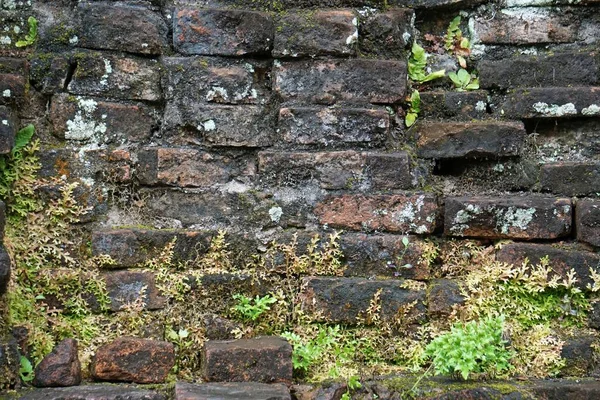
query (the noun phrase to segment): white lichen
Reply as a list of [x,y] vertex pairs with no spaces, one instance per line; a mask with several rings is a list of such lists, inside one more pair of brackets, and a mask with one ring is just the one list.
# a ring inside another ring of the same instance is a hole
[[77,110],[74,117],[66,122],[67,128],[65,132],[65,139],[70,140],[85,141],[93,138],[97,134],[104,134],[107,130],[106,123],[95,121],[93,113],[97,110],[97,102],[92,99],[77,98]]
[[600,115],[600,106],[596,105],[597,104],[593,104],[588,107],[583,108],[581,113],[583,114],[581,115],[591,116],[596,115]]
[[278,223],[279,222],[282,215],[283,215],[283,211],[281,207],[275,206],[271,208],[270,208],[268,213],[272,222]]
[[73,44],[77,44],[79,40],[78,37],[79,36],[74,35],[76,36],[74,36],[69,39],[69,43],[75,45]]
[[517,229],[521,231],[525,231],[532,220],[533,216],[536,212],[536,208],[519,208],[511,206],[505,209],[501,209],[495,212],[496,222],[496,230],[503,234],[507,234],[512,230]]
[[8,36],[4,36],[0,37],[0,44],[5,45],[10,45],[12,42],[11,38]]
[[3,91],[2,96],[7,98],[11,97],[11,90],[9,89],[7,89]]
[[475,110],[479,112],[485,112],[486,110],[486,104],[485,102],[480,100],[476,103]]
[[405,43],[409,43],[412,36],[411,33],[407,32],[404,32],[402,35],[403,39]]
[[204,122],[203,123],[203,130],[206,131],[212,131],[216,129],[216,125],[213,119]]
[[576,115],[577,111],[573,103],[567,103],[561,106],[554,104],[549,105],[543,102],[538,102],[533,104],[533,108],[536,112],[545,116],[557,117],[561,117],[567,115]]
[[226,89],[222,87],[214,86],[207,92],[206,96],[206,100],[209,101],[214,101],[218,102],[220,101],[225,102],[229,100],[229,96]]
[[103,59],[105,66],[105,72],[102,76],[100,82],[100,83],[103,87],[108,85],[108,79],[110,75],[113,72],[111,64],[109,60],[105,59]]
[[463,210],[459,210],[456,214],[453,220],[451,225],[450,230],[453,234],[462,235],[466,229],[470,228],[469,227],[468,223],[472,221],[475,217],[483,212],[479,206],[471,204],[468,204]]

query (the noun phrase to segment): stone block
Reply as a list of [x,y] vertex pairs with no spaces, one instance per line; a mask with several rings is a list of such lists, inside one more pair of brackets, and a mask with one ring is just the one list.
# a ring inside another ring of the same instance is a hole
[[19,399],[24,400],[121,400],[125,399],[130,400],[168,400],[165,395],[152,390],[142,389],[130,386],[121,386],[110,384],[96,384],[94,385],[86,385],[61,388],[49,388],[32,390],[25,393],[21,393]]
[[5,106],[0,106],[0,154],[9,154],[12,150],[14,146],[15,142],[15,138],[17,131],[17,123],[13,113],[11,109]]
[[[145,310],[155,310],[163,308],[166,304],[166,298],[162,297],[156,285],[153,272],[137,271],[112,271],[104,274],[103,276],[110,301],[110,309],[115,312],[122,310],[124,306],[136,302],[140,302]],[[94,299],[90,299],[92,307],[96,309]]]
[[500,114],[513,118],[562,118],[585,117],[592,117],[600,115],[600,87],[547,87],[545,88],[538,88],[516,89],[506,96],[506,99],[500,107]]
[[600,201],[591,199],[581,199],[577,201],[575,211],[575,222],[576,226],[577,240],[598,247],[600,246]]
[[359,38],[359,47],[361,54],[365,54],[382,58],[403,58],[404,55],[414,36],[413,28],[411,22],[414,17],[414,10],[407,8],[395,8],[386,11],[360,17]]
[[574,196],[591,195],[600,192],[600,163],[594,162],[560,162],[558,163],[544,164],[541,168],[540,184],[543,191],[569,196]]
[[485,91],[467,91],[463,92],[453,91],[428,91],[420,93],[421,103],[421,110],[418,117],[425,119],[446,119],[450,118],[454,120],[471,121],[474,119],[481,119],[486,116],[488,103],[488,93]]
[[194,384],[182,382],[178,382],[175,386],[175,400],[291,400],[290,392],[284,384],[268,384],[253,382],[206,383],[200,384]]
[[75,339],[68,338],[63,340],[55,346],[51,353],[44,357],[42,361],[35,367],[33,385],[39,387],[57,387],[76,386],[80,384],[82,379],[81,370],[81,365],[78,356],[78,345]]
[[465,298],[462,294],[458,283],[449,279],[436,279],[431,282],[429,286],[427,302],[429,316],[434,317],[447,317],[452,313],[455,307],[464,304]]
[[0,297],[7,291],[8,284],[10,280],[12,264],[10,256],[6,250],[3,244],[0,244]]
[[51,94],[59,92],[63,90],[67,81],[71,61],[69,55],[50,53],[34,53],[30,61],[30,80],[32,85],[39,91],[44,94]]

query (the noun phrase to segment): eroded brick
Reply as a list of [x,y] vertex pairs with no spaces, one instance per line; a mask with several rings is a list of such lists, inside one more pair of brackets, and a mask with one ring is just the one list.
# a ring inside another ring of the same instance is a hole
[[579,251],[575,249],[562,249],[546,244],[512,243],[503,246],[496,254],[496,260],[520,267],[527,258],[530,266],[535,266],[540,264],[542,258],[547,257],[549,261],[548,265],[554,273],[550,276],[558,276],[565,279],[572,268],[575,272],[576,279],[575,286],[581,289],[585,289],[588,285],[593,283],[590,274],[590,269],[600,272],[600,256],[594,253],[586,251]]
[[445,199],[445,214],[444,233],[449,236],[470,237],[495,238],[534,239],[552,239],[568,235],[571,231],[572,208],[570,199],[528,196],[522,197],[490,197],[478,196],[476,197],[450,197]]
[[[106,287],[110,301],[110,310],[115,311],[121,310],[126,306],[135,303],[141,302],[144,309],[151,310],[155,310],[163,308],[166,304],[166,298],[161,296],[156,286],[154,274],[152,272],[136,271],[112,271],[104,274],[103,277],[106,283]],[[92,307],[94,308],[94,300],[91,300]]]
[[283,384],[269,384],[254,382],[240,382],[210,383],[194,384],[183,382],[177,382],[175,386],[175,400],[228,400],[239,399],[241,392],[245,396],[254,400],[291,400],[289,389]]
[[160,14],[140,5],[130,5],[111,2],[107,3],[79,3],[77,8],[80,21],[78,36],[78,45],[82,47],[97,49],[117,50],[145,54],[161,54],[163,49],[167,47],[167,37],[168,29]]
[[193,9],[181,8],[174,11],[173,15],[174,45],[177,51],[186,54],[236,56],[262,54],[268,54],[273,44],[274,26],[272,19],[267,13],[241,10],[211,9]]
[[600,201],[591,199],[581,199],[577,201],[575,211],[575,220],[577,236],[577,240],[596,246],[600,246]]
[[539,88],[517,89],[510,93],[500,108],[500,113],[513,118],[559,118],[582,117],[591,117],[600,115],[600,87],[550,87],[546,88]]
[[11,109],[5,106],[0,106],[0,154],[9,154],[14,146],[17,127],[16,126],[16,120],[13,113]]
[[379,57],[392,58],[401,58],[413,37],[413,28],[410,23],[414,17],[414,11],[410,9],[397,8],[360,18],[359,37],[359,47],[362,54],[367,54]]
[[20,396],[20,400],[39,400],[42,398],[46,400],[74,400],[78,399],[95,400],[120,400],[124,399],[131,400],[167,400],[165,395],[152,390],[142,389],[128,385],[100,384],[92,384],[90,385],[84,385],[65,388],[46,388],[29,391]]
[[318,320],[336,323],[345,323],[352,324],[357,323],[360,319],[369,321],[367,310],[374,301],[378,301],[380,305],[379,318],[386,320],[392,320],[400,313],[406,312],[407,318],[415,321],[423,319],[425,311],[425,290],[412,290],[404,288],[402,280],[375,280],[360,278],[342,278],[312,277],[304,279],[303,284],[304,290],[301,296],[302,305],[304,310],[315,314]]
[[345,60],[309,61],[276,63],[274,70],[275,75],[274,84],[274,89],[284,101],[302,100],[317,104],[333,104],[337,102],[364,103],[395,103],[403,100],[406,94],[406,79],[407,69],[405,61],[356,59]]
[[63,90],[68,78],[70,63],[70,57],[64,54],[46,53],[35,53],[30,60],[31,67],[30,74],[30,80],[32,84],[36,89],[45,94],[52,94]]
[[326,108],[308,107],[286,107],[279,110],[278,128],[285,142],[303,145],[321,145],[334,148],[352,145],[375,147],[381,145],[386,139],[389,133],[390,119],[387,111],[378,109]]
[[316,181],[324,189],[351,189],[366,191],[371,190],[394,189],[406,189],[412,187],[412,177],[410,173],[408,156],[405,152],[387,153],[345,151],[312,153],[306,152],[281,152],[265,151],[258,154],[258,167],[262,180],[276,185],[293,186],[303,182]]
[[429,91],[420,93],[421,103],[421,110],[418,117],[429,119],[440,119],[451,118],[455,120],[461,120],[470,121],[473,119],[482,119],[487,113],[488,98],[488,93],[484,91],[467,91],[463,92],[453,91]]
[[19,74],[4,74],[0,73],[0,104],[12,104],[23,99],[25,95],[27,84],[27,82],[24,76]]
[[422,194],[397,194],[395,195],[352,195],[332,196],[317,204],[314,210],[321,224],[326,224],[332,227],[355,230],[375,230],[380,231],[425,234],[435,231],[438,211],[438,206],[434,196]]
[[592,162],[559,162],[561,163],[544,164],[541,168],[541,173],[540,182],[542,190],[569,196],[577,196],[593,194],[600,191],[600,163]]
[[273,57],[300,57],[326,55],[341,56],[354,54],[358,37],[358,17],[350,10],[315,10],[317,11],[285,13],[277,22],[273,52]]
[[465,302],[465,298],[462,294],[459,284],[455,281],[448,279],[436,279],[430,283],[427,301],[429,315],[438,317],[443,316],[449,316],[457,306],[462,304]]
[[35,367],[33,385],[39,387],[74,386],[79,385],[82,379],[81,370],[81,364],[78,357],[78,345],[75,339],[68,338],[63,340],[54,347],[51,353],[44,357],[42,361]]
[[243,339],[227,341],[207,341],[204,346],[202,357],[202,376],[206,381],[229,382],[235,382],[292,383],[292,346],[283,338],[266,336],[253,339]]
[[424,122],[417,126],[418,132],[417,153],[420,157],[441,159],[446,158],[454,158],[499,157],[514,156],[519,154],[525,142],[526,132],[523,123],[519,122],[470,122],[466,123],[450,122]]

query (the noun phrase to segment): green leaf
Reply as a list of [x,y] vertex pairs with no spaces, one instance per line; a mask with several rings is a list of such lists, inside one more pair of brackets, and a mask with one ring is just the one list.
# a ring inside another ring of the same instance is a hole
[[429,74],[422,79],[421,82],[422,83],[430,81],[441,78],[445,76],[445,70],[439,70],[430,74]]
[[416,90],[414,90],[411,95],[410,100],[410,105],[412,109],[412,111],[418,114],[420,111],[420,106],[421,102],[420,93]]
[[26,357],[22,356],[20,358],[20,363],[19,374],[23,382],[31,382],[34,378],[33,367],[31,363]]
[[470,42],[468,38],[464,37],[463,37],[460,42],[460,47],[464,49],[468,49],[470,45]]
[[408,236],[407,238],[406,236],[402,238],[402,244],[406,247],[410,246],[409,245],[409,241]]
[[458,74],[454,72],[450,72],[448,75],[448,76],[455,85],[456,87],[460,87],[461,85],[460,81],[457,75]]
[[406,115],[405,120],[406,127],[411,127],[415,123],[417,118],[417,114],[412,112],[408,112]]
[[461,16],[459,15],[452,20],[448,28],[449,33],[450,32],[453,32],[457,30],[461,22]]
[[479,82],[478,78],[473,78],[471,82],[465,88],[468,90],[475,90],[479,89]]
[[470,79],[470,75],[466,70],[461,68],[458,72],[457,75],[458,80],[460,83],[460,87],[464,87],[469,84]]
[[13,154],[17,152],[23,148],[29,143],[35,132],[35,128],[31,123],[18,132],[15,139],[15,144],[12,150]]

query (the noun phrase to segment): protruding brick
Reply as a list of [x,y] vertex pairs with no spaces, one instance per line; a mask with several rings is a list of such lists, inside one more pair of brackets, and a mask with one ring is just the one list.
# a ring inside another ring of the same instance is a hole
[[600,257],[594,253],[583,251],[561,249],[545,244],[513,243],[504,246],[496,253],[496,260],[519,266],[524,262],[527,257],[529,264],[534,266],[539,264],[541,259],[545,257],[549,257],[549,266],[555,274],[562,278],[566,278],[569,271],[573,269],[578,280],[575,284],[579,288],[584,289],[593,282],[590,276],[590,269],[600,273]]
[[339,102],[362,103],[394,103],[402,101],[406,94],[406,78],[407,70],[406,63],[402,61],[357,59],[345,60],[309,61],[276,63],[274,70],[275,74],[274,89],[284,101],[307,101],[312,103],[329,105]]
[[53,97],[50,108],[50,117],[54,134],[59,137],[69,140],[82,141],[88,140],[93,138],[100,142],[110,142],[143,141],[148,140],[157,124],[157,112],[144,104],[126,104],[94,100],[89,98],[70,96],[62,93]]
[[376,147],[382,145],[389,133],[390,121],[388,112],[380,109],[335,108],[302,107],[280,108],[279,114],[278,127],[284,141],[295,144],[306,145],[319,145],[334,148],[353,145],[357,146]]
[[540,183],[543,190],[558,194],[570,196],[575,196],[588,195],[600,192],[600,163],[594,162],[561,162],[559,163],[546,164],[541,167],[541,172]]
[[316,315],[319,320],[337,323],[346,323],[350,324],[357,323],[359,318],[368,320],[367,310],[375,302],[379,302],[380,307],[379,318],[387,320],[392,320],[400,313],[406,312],[409,319],[419,320],[423,318],[425,311],[425,290],[412,290],[404,288],[402,280],[375,280],[359,278],[340,278],[312,277],[305,279],[303,283],[304,291],[301,296],[303,309]]
[[78,400],[82,399],[91,400],[167,400],[165,395],[152,390],[142,389],[126,385],[121,386],[112,384],[95,384],[93,385],[86,385],[63,388],[56,388],[31,390],[19,397],[22,400]]
[[359,40],[360,53],[379,57],[392,58],[402,58],[406,49],[411,42],[414,34],[411,22],[414,17],[414,10],[407,8],[396,8],[387,11],[360,17]]
[[460,287],[457,282],[447,279],[438,279],[431,282],[428,292],[428,297],[427,301],[428,307],[428,312],[430,316],[449,316],[456,306],[463,304],[466,298],[462,295]]
[[17,130],[16,123],[13,113],[10,108],[4,106],[0,106],[0,154],[9,154],[14,146],[16,131]]
[[144,58],[119,56],[87,51],[76,56],[77,66],[72,79],[68,86],[68,91],[73,94],[106,97],[120,99],[159,101],[162,97],[160,85],[160,71],[158,61]]
[[188,9],[184,8],[175,10],[173,15],[174,45],[177,51],[186,54],[238,56],[249,55],[268,54],[273,44],[274,26],[272,19],[268,14],[260,12],[240,10],[210,9]]
[[150,383],[163,383],[175,362],[174,346],[169,342],[129,337],[120,337],[114,341],[98,348],[93,358],[91,366],[91,375],[95,380],[129,382],[149,384]]
[[344,258],[344,262],[347,266],[344,272],[344,276],[353,276],[366,277],[379,276],[396,277],[419,280],[428,280],[431,276],[431,269],[429,263],[435,261],[426,259],[428,246],[434,246],[415,236],[383,234],[346,233],[341,236],[340,243]]
[[537,56],[521,55],[511,58],[505,58],[490,60],[483,60],[478,63],[479,78],[481,87],[486,88],[504,88],[550,86],[582,86],[587,85],[592,86],[598,84],[600,75],[597,54],[587,51],[585,52],[567,52]]
[[485,44],[508,44],[512,45],[527,44],[566,43],[576,41],[579,25],[578,21],[563,14],[548,15],[547,13],[523,13],[519,14],[518,11],[511,14],[507,12],[500,12],[495,14],[494,18],[486,18],[481,16],[474,18],[474,29],[481,42]]
[[355,230],[372,230],[394,232],[426,234],[435,231],[438,208],[436,200],[433,196],[422,194],[403,195],[398,193],[397,195],[346,195],[329,197],[317,205],[314,211],[318,218],[320,223],[339,228]]
[[78,10],[80,21],[80,26],[78,34],[78,45],[82,47],[97,49],[117,50],[145,54],[161,54],[163,49],[167,47],[167,38],[168,28],[159,13],[152,11],[145,6],[125,5],[118,3],[110,2],[108,3],[78,3]]
[[300,57],[325,55],[342,56],[354,54],[356,50],[356,44],[358,40],[358,17],[350,10],[341,10],[320,10],[304,12],[285,13],[277,22],[273,52],[273,57]]
[[412,176],[410,175],[408,155],[404,152],[390,153],[363,152],[349,151],[311,153],[305,152],[280,152],[267,151],[258,153],[258,168],[263,180],[277,185],[294,186],[301,182],[317,181],[323,189],[348,189],[363,190],[406,189],[412,187]]
[[523,123],[519,122],[470,122],[466,123],[448,122],[425,122],[418,125],[417,153],[420,157],[441,159],[446,158],[454,158],[499,157],[514,156],[519,154],[525,142],[526,132]]
[[175,400],[239,400],[243,397],[245,399],[260,400],[291,400],[290,392],[284,384],[268,384],[253,382],[206,383],[200,384],[194,384],[182,382],[177,382],[175,386]]
[[237,104],[263,104],[269,101],[270,95],[270,81],[268,76],[271,66],[267,61],[247,60],[239,60],[226,58],[204,57],[170,57],[162,59],[167,73],[164,76],[163,84],[167,101],[186,110],[193,110],[200,103]]
[[514,118],[560,118],[583,117],[592,117],[600,115],[600,87],[550,87],[546,88],[539,88],[517,89],[512,92],[507,97],[505,101],[499,108],[500,114]]
[[570,199],[564,198],[532,197],[452,197],[446,198],[444,231],[446,235],[464,237],[501,238],[528,239],[553,239],[567,235],[571,232],[572,207]]
[[577,240],[595,246],[600,246],[600,201],[591,199],[581,199],[577,201],[575,211],[575,219],[577,236]]
[[481,119],[487,114],[488,94],[486,91],[465,91],[461,92],[455,91],[430,91],[420,93],[421,103],[421,110],[418,117],[425,119],[443,119],[450,118],[457,120],[471,121],[473,119]]
[[206,381],[229,382],[235,382],[292,383],[292,346],[283,338],[266,336],[254,339],[244,339],[228,341],[206,341],[202,356],[202,376]]
[[[110,309],[113,311],[120,311],[124,306],[140,301],[144,309],[151,310],[162,309],[166,304],[166,298],[161,296],[156,286],[154,274],[150,272],[134,271],[112,271],[103,275],[110,300]],[[93,300],[91,305],[94,306]]]
[[168,103],[165,112],[165,123],[168,129],[175,129],[179,128],[193,131],[201,137],[204,144],[211,146],[256,147],[265,147],[273,144],[275,131],[274,126],[275,116],[267,109],[260,106],[215,106],[211,105],[186,108],[180,108],[177,104]]
[[78,348],[76,340],[68,338],[57,344],[50,354],[47,355],[35,368],[35,376],[33,382],[34,386],[41,387],[52,387],[75,386],[80,384],[82,378],[81,371],[81,365],[78,356]]

